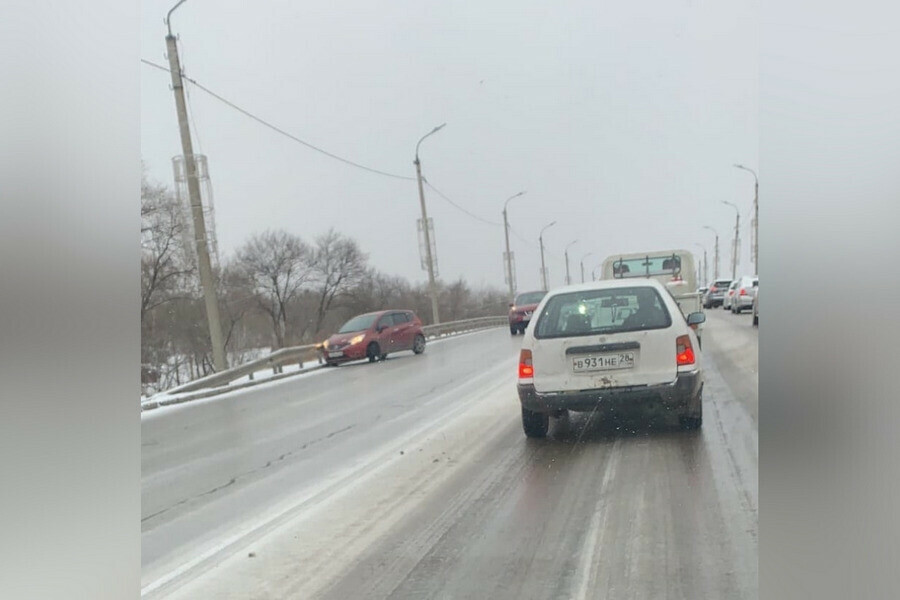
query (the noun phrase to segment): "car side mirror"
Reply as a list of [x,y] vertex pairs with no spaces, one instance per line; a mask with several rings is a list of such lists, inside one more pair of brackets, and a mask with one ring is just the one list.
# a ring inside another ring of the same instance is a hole
[[698,325],[706,321],[706,315],[702,312],[695,312],[689,314],[687,318],[687,323],[691,326]]
[[380,325],[376,328],[376,332],[379,333],[381,333],[387,329],[387,326],[385,325]]
[[515,307],[514,306],[515,304],[511,302],[508,304],[509,308]]

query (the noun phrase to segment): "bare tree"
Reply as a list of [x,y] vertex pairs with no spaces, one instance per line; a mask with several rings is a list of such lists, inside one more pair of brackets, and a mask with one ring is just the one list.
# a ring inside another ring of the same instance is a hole
[[252,282],[258,305],[269,317],[272,324],[276,348],[284,347],[287,330],[287,308],[310,278],[311,272],[309,263],[310,251],[307,245],[297,236],[282,230],[270,231],[255,235],[237,251],[237,263]]
[[313,334],[319,334],[327,312],[337,296],[347,293],[359,284],[366,273],[367,257],[360,249],[354,240],[332,230],[317,238],[311,261],[313,280],[317,297],[316,319]]
[[187,260],[181,241],[184,227],[182,215],[175,197],[166,187],[149,182],[144,175],[141,188],[141,324],[154,308],[178,298],[184,298],[188,295],[187,284],[192,272],[191,262]]

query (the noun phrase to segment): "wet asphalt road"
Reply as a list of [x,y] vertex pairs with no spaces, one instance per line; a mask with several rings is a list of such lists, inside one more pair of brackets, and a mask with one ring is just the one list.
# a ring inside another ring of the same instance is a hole
[[[167,454],[144,445],[145,515],[144,528],[144,590],[206,549],[210,559],[199,562],[154,595],[176,598],[757,598],[757,329],[750,327],[750,317],[711,310],[704,334],[705,385],[703,430],[691,434],[638,421],[608,422],[577,413],[553,423],[548,440],[527,440],[522,434],[514,388],[514,366],[519,340],[500,329],[434,344],[423,357],[400,356],[381,365],[355,366],[274,386],[256,410],[262,415],[252,427],[245,424],[247,397],[196,407],[187,423],[195,430],[188,468],[176,469],[176,448]],[[202,489],[293,445],[306,448],[204,496]],[[154,431],[160,444],[178,445],[184,423],[172,424],[174,410],[152,427],[144,419],[145,445]],[[192,498],[165,510],[188,488]],[[259,516],[278,504],[270,519]],[[242,525],[247,535],[235,535]],[[230,534],[234,543],[221,543]]]

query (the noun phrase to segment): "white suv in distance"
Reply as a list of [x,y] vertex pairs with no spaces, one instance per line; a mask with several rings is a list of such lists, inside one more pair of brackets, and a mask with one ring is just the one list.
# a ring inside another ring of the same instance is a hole
[[758,277],[754,276],[742,276],[736,282],[734,289],[734,294],[729,305],[731,312],[735,314],[741,313],[746,309],[752,309],[753,305],[753,298],[755,297],[758,287]]
[[544,298],[535,313],[534,321],[525,333],[520,354],[517,389],[521,404],[523,428],[527,437],[543,437],[547,434],[550,415],[558,416],[567,410],[587,412],[629,412],[634,409],[654,409],[677,418],[683,428],[696,429],[702,425],[702,395],[703,379],[700,347],[694,328],[706,320],[701,311],[684,317],[675,300],[659,282],[651,279],[603,280],[554,290]]

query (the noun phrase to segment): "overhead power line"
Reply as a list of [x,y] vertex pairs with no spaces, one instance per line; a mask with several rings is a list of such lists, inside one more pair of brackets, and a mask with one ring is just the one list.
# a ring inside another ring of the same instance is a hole
[[470,217],[488,225],[502,227],[502,223],[490,221],[479,216],[469,211],[452,200],[435,187],[423,176],[423,179],[426,185],[440,197],[453,206]]
[[[338,161],[363,170],[384,176],[407,181],[415,181],[414,177],[400,175],[369,167],[334,154],[301,139],[259,117],[230,101],[194,80],[182,74],[182,78],[214,98],[268,128],[306,147]],[[168,68],[145,59],[141,59],[141,62],[155,68],[165,71],[170,72]]]

